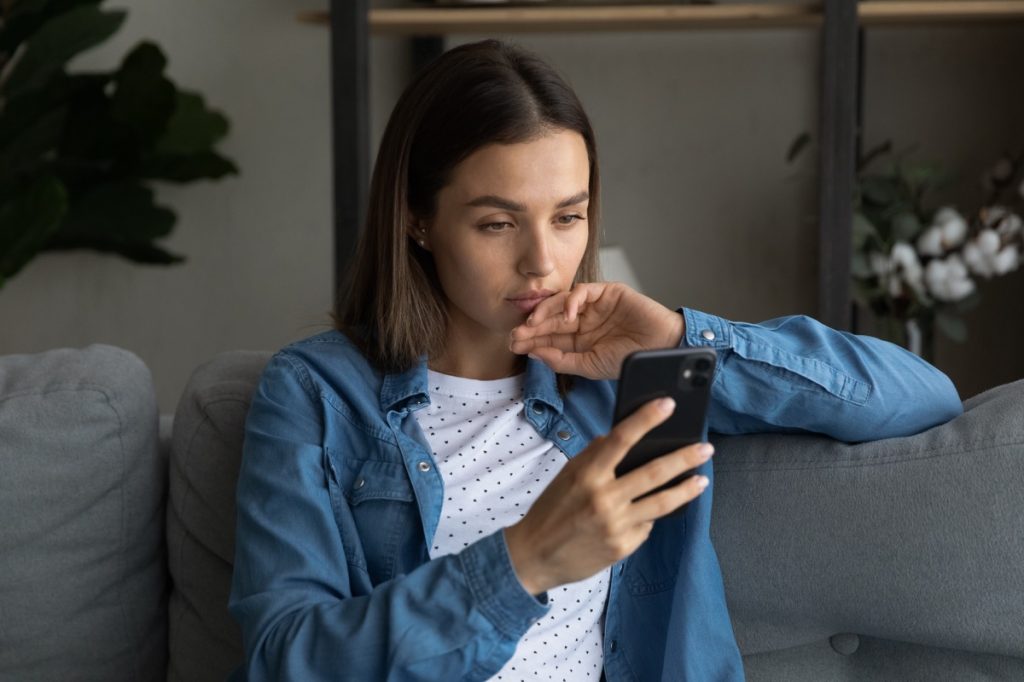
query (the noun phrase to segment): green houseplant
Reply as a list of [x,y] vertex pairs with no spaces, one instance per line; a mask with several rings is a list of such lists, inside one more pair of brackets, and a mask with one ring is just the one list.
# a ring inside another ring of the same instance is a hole
[[74,56],[107,40],[122,26],[126,12],[101,9],[102,0],[0,0],[0,287],[42,251],[86,248],[113,253],[140,263],[169,264],[184,261],[155,242],[171,233],[177,217],[173,211],[156,203],[152,186],[157,181],[184,183],[238,173],[234,163],[214,150],[215,144],[226,135],[229,125],[225,116],[207,107],[199,94],[180,89],[164,74],[167,60],[157,45],[144,41],[132,49],[112,72],[68,73],[67,64]]

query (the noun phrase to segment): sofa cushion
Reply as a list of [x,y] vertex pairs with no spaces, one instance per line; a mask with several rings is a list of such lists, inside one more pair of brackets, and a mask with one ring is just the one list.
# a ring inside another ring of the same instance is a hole
[[[716,438],[714,507],[711,531],[721,564],[730,613],[750,679],[875,680],[883,668],[895,675],[885,679],[909,679],[896,671],[914,671],[914,679],[1024,679],[1024,512],[1024,380],[995,388],[966,402],[964,415],[916,436],[849,445],[818,436],[764,435]],[[794,659],[808,663],[806,674],[795,674]]]
[[169,502],[167,512],[167,533],[170,571],[174,583],[169,605],[170,620],[168,680],[193,682],[222,681],[243,659],[240,629],[227,611],[234,552],[235,490],[241,457],[244,424],[253,392],[272,352],[235,351],[224,353],[196,369],[183,392],[175,414],[171,440]]
[[133,353],[105,345],[94,345],[81,349],[60,349],[37,354],[0,356],[0,610],[0,679],[21,681],[84,680],[162,680],[166,658],[166,575],[163,524],[166,465],[157,451],[157,405],[150,372]]

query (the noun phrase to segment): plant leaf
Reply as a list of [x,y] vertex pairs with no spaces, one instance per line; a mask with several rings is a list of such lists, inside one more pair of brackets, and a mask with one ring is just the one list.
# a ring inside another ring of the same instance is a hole
[[116,86],[110,102],[110,114],[112,119],[126,125],[134,132],[142,146],[149,147],[161,136],[174,112],[176,100],[176,89],[173,83],[163,75],[167,60],[160,48],[151,42],[141,42],[125,57],[114,79]]
[[10,98],[23,91],[43,86],[53,75],[62,71],[65,65],[72,57],[104,41],[119,29],[127,15],[124,11],[104,12],[94,5],[86,5],[75,8],[48,21],[33,35],[25,41],[24,49],[4,85],[6,97]]
[[811,135],[807,131],[799,135],[791,144],[786,156],[787,163],[791,163],[798,157],[811,141]]
[[[8,182],[21,172],[27,171],[44,162],[48,154],[56,150],[60,141],[67,113],[65,107],[60,107],[34,117],[22,127],[19,133],[0,145],[0,183]],[[0,129],[6,128],[6,116],[10,111],[9,107],[5,112],[5,121],[0,124]],[[6,137],[0,131],[0,139]]]
[[899,200],[900,196],[899,186],[897,181],[890,177],[878,175],[871,175],[863,178],[860,184],[862,196],[869,202],[876,205],[888,205]]
[[921,222],[912,211],[902,210],[892,218],[892,238],[894,242],[910,242],[921,232],[922,228]]
[[52,18],[81,5],[97,5],[103,0],[18,0],[11,4],[0,28],[0,53],[13,54],[20,44]]
[[940,312],[935,317],[936,324],[943,333],[952,340],[959,343],[965,342],[967,338],[967,326],[965,321],[961,318]]
[[47,175],[38,178],[23,191],[0,203],[0,286],[24,267],[47,243],[56,232],[67,209],[67,196],[65,188],[55,176]]
[[977,307],[981,300],[981,295],[978,291],[974,291],[966,297],[950,305],[952,309],[956,314],[963,314]]
[[876,275],[869,265],[867,257],[863,252],[855,251],[851,258],[851,274],[854,278],[863,279],[868,279]]
[[857,251],[863,250],[870,240],[881,241],[880,237],[877,230],[870,220],[862,213],[858,211],[854,213],[852,224],[852,241],[854,250]]
[[234,163],[228,159],[212,151],[184,156],[158,156],[146,160],[143,169],[143,175],[148,178],[157,179],[181,183],[188,182],[199,179],[218,179],[228,175],[236,175],[238,170]]
[[201,95],[179,90],[175,109],[162,136],[156,144],[156,151],[161,154],[174,155],[189,155],[207,151],[219,140],[227,134],[229,127],[227,119],[219,112],[207,108]]
[[177,218],[173,211],[156,205],[153,191],[143,185],[127,181],[101,185],[75,199],[70,206],[67,217],[54,244],[54,248],[97,248],[147,242],[170,233]]

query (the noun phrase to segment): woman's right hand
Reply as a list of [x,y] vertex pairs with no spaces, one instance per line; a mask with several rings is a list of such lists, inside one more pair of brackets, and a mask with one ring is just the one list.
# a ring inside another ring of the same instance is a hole
[[619,478],[615,474],[615,467],[645,434],[667,419],[676,406],[669,397],[649,402],[620,422],[605,436],[594,439],[587,448],[569,461],[551,482],[520,521],[504,530],[511,560],[521,583],[532,594],[537,595],[560,585],[585,579],[633,553],[648,537],[656,520],[697,497],[707,486],[706,477],[694,475],[666,490],[637,499],[680,474],[707,461],[713,452],[712,445],[705,443],[692,445],[657,458]]

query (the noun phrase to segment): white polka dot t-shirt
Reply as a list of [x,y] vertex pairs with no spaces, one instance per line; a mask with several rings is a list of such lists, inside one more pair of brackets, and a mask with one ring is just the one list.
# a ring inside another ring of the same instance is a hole
[[[540,436],[525,417],[522,395],[525,375],[490,381],[471,380],[428,371],[430,405],[414,414],[428,442],[445,487],[441,516],[430,551],[431,558],[454,553],[499,529],[517,523],[566,462],[566,456],[549,441]],[[492,679],[513,682],[522,680],[597,681],[601,679],[602,662],[603,613],[610,571],[604,570],[585,580],[551,589],[547,596],[552,609],[523,635],[513,656]]]

